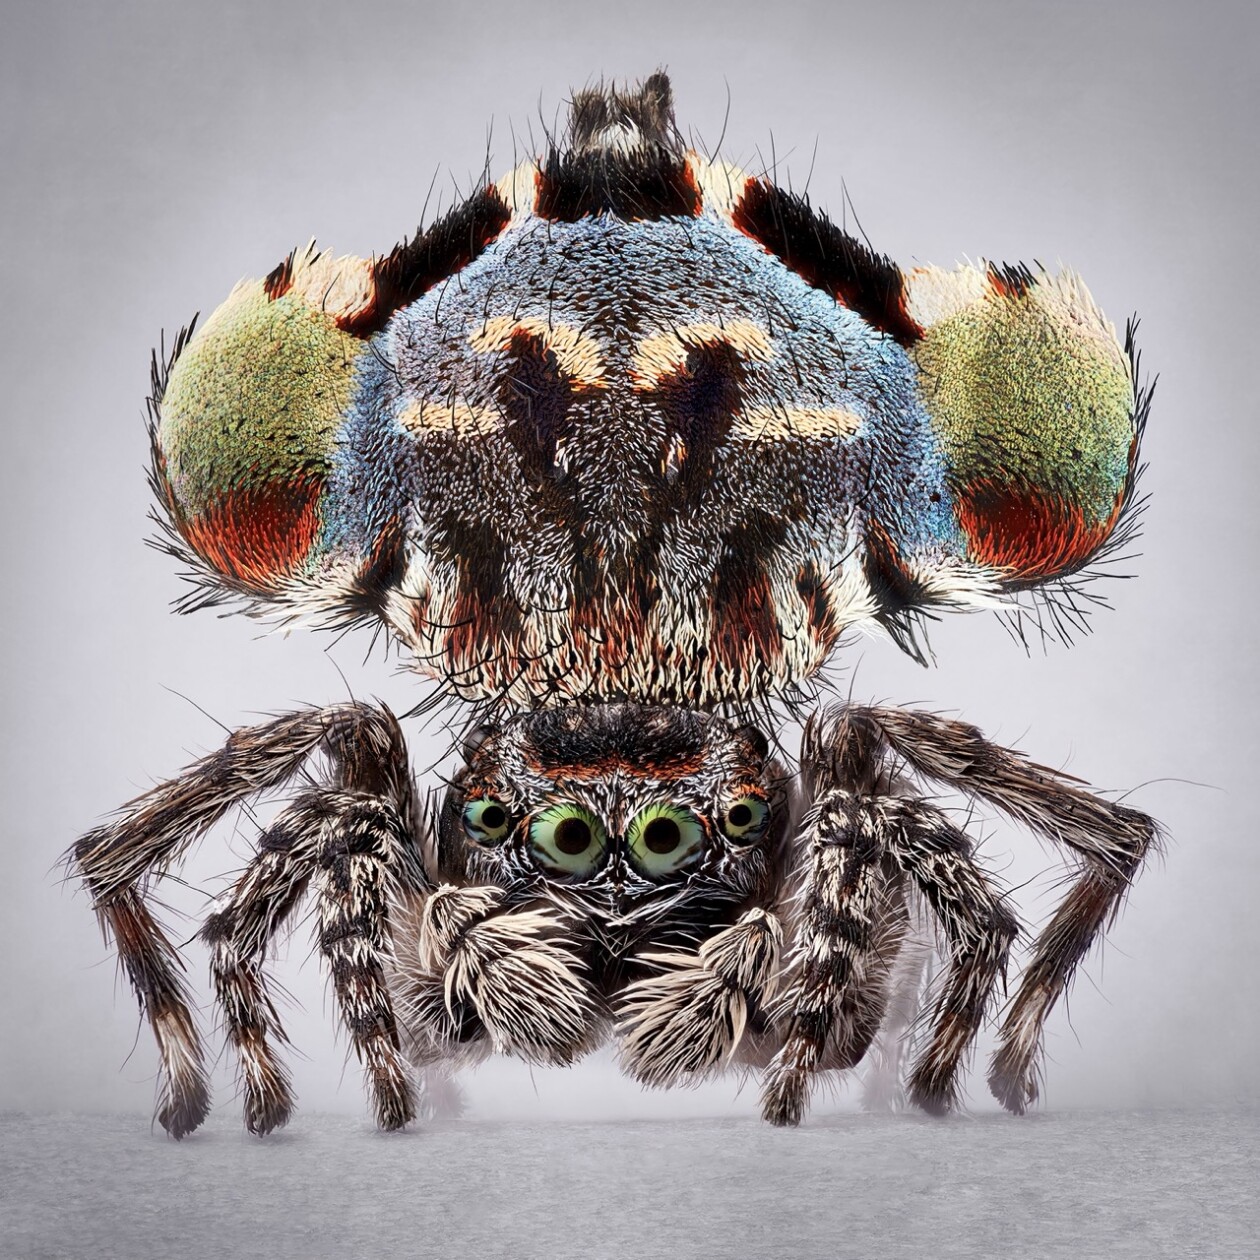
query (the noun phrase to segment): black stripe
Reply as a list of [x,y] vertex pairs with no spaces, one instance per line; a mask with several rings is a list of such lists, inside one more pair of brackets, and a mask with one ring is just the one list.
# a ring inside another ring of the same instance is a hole
[[397,246],[388,256],[373,264],[375,291],[373,300],[361,310],[338,321],[342,330],[361,337],[368,337],[381,329],[396,311],[414,301],[439,282],[455,274],[480,255],[498,236],[510,220],[511,211],[494,186],[490,186],[470,198],[410,241]]
[[674,371],[661,376],[648,393],[656,401],[672,432],[684,445],[685,453],[670,495],[662,496],[662,506],[670,506],[669,516],[683,504],[694,505],[711,485],[714,456],[724,441],[743,402],[744,365],[738,351],[726,341],[714,340],[688,346],[684,362]]
[[923,332],[905,310],[904,277],[894,263],[834,225],[822,212],[816,212],[804,198],[786,192],[763,180],[751,180],[732,213],[735,226],[764,246],[811,285],[825,291],[904,346],[919,340]]
[[588,216],[607,214],[626,220],[656,220],[668,217],[695,217],[701,209],[701,194],[684,158],[664,149],[652,147],[624,153],[611,151],[561,152],[553,149],[541,165],[535,211],[540,217],[557,222],[573,222]]
[[518,454],[523,475],[536,482],[551,478],[555,471],[555,459],[558,443],[571,432],[568,416],[574,393],[573,385],[560,367],[555,353],[538,334],[517,329],[512,335],[503,353],[498,398],[506,423],[505,434]]

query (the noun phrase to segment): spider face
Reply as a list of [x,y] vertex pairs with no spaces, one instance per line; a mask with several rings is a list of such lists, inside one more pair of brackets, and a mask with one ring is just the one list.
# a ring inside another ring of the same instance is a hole
[[[979,1027],[994,1008],[1018,926],[1001,888],[920,782],[961,791],[1071,851],[1072,886],[1033,950],[1002,1026],[988,1084],[1007,1108],[1021,1112],[1038,1094],[1042,1026],[1158,837],[1153,821],[936,715],[843,703],[808,717],[797,775],[744,719],[802,703],[845,630],[872,628],[923,660],[915,619],[934,610],[1000,606],[1025,591],[1049,592],[1051,616],[1079,622],[1073,580],[1130,532],[1148,396],[1135,386],[1135,360],[1075,277],[1003,265],[901,269],[772,181],[687,149],[674,125],[669,82],[656,74],[634,89],[577,93],[566,141],[477,192],[416,238],[373,260],[294,252],[264,280],[243,282],[194,338],[186,331],[154,374],[152,481],[172,542],[197,585],[184,610],[239,597],[254,612],[383,625],[445,698],[474,701],[478,731],[438,810],[418,803],[402,729],[387,708],[351,703],[292,713],[248,729],[81,840],[71,854],[154,1029],[164,1067],[160,1120],[177,1138],[197,1127],[209,1106],[202,1051],[177,955],[145,893],[231,807],[326,763],[261,835],[253,861],[203,925],[224,1030],[240,1061],[247,1126],[263,1134],[287,1122],[293,1100],[264,966],[273,936],[313,891],[320,950],[382,1126],[397,1129],[442,1098],[454,1066],[495,1052],[561,1065],[612,1039],[624,1070],[649,1086],[689,1083],[734,1065],[763,1070],[762,1113],[777,1125],[800,1121],[818,1075],[873,1060],[877,1093],[946,1112]],[[922,1053],[902,1072],[933,947],[945,955]]]
[[626,703],[536,711],[489,731],[467,751],[468,764],[449,789],[441,815],[438,861],[451,878],[505,888],[521,900],[541,895],[557,897],[599,923],[605,940],[621,930],[659,932],[666,918],[680,930],[746,901],[775,872],[790,819],[789,775],[769,754],[766,738],[752,727],[734,728],[716,715]]

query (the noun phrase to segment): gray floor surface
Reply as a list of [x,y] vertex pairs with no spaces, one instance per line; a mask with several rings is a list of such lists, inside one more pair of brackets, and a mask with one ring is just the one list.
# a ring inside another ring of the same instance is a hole
[[939,1257],[1260,1258],[1260,1110],[1043,1113],[1019,1120],[991,1114],[937,1121],[918,1116],[841,1115],[817,1120],[797,1131],[776,1131],[749,1119],[606,1123],[458,1124],[386,1137],[346,1117],[300,1114],[289,1129],[262,1141],[247,1137],[227,1114],[179,1145],[138,1116],[0,1115],[0,1254],[7,1260],[162,1260],[399,1257],[555,1258],[652,1257]]

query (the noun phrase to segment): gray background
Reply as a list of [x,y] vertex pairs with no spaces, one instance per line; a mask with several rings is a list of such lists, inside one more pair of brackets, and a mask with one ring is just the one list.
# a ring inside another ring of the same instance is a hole
[[[1168,826],[1168,856],[1145,872],[1120,924],[1050,1025],[1049,1107],[1222,1103],[1256,1097],[1258,847],[1254,836],[1255,566],[1256,21],[1244,4],[1055,3],[611,4],[527,4],[5,4],[3,15],[3,309],[4,710],[4,867],[0,887],[0,1109],[147,1110],[156,1053],[101,944],[83,895],[58,883],[57,855],[111,808],[217,743],[221,732],[193,703],[230,727],[291,705],[343,698],[347,685],[406,709],[424,690],[359,638],[267,634],[246,619],[167,614],[178,587],[171,562],[146,548],[143,409],[149,345],[311,236],[338,252],[379,253],[414,228],[434,172],[445,205],[480,172],[489,140],[496,174],[558,113],[571,85],[669,67],[682,125],[714,144],[730,111],[723,154],[758,169],[773,153],[798,187],[811,169],[813,199],[840,215],[843,177],[874,245],[903,262],[985,257],[1071,262],[1115,321],[1141,312],[1144,363],[1161,377],[1147,445],[1151,502],[1135,581],[1110,585],[1115,606],[1077,646],[1024,653],[990,616],[952,617],[933,635],[939,666],[924,672],[884,642],[868,641],[840,655],[835,676],[858,695],[960,712],[996,737],[1130,798]],[[473,1111],[482,1118],[656,1116],[749,1111],[753,1093],[722,1083],[698,1093],[645,1096],[598,1061],[564,1074],[492,1066],[472,1080]],[[365,1114],[356,1069],[346,1070],[321,978],[301,932],[278,969],[300,1006],[289,1015],[300,1105]],[[170,900],[195,911],[248,851],[248,828],[209,841]],[[1027,835],[989,823],[984,852],[1012,885],[1046,872],[1052,861]],[[1045,913],[1045,876],[1018,894],[1029,920]],[[422,770],[441,749],[439,733],[416,733],[415,762]],[[232,1114],[231,1083],[220,1070],[219,1107]],[[192,975],[205,994],[204,957],[191,948]]]

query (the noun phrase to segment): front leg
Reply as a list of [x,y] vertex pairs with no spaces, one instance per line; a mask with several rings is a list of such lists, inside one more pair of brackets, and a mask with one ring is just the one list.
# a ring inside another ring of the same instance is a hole
[[392,961],[391,906],[398,892],[413,893],[423,887],[418,878],[407,878],[405,857],[410,840],[399,814],[389,801],[368,794],[331,793],[325,798],[334,811],[322,829],[315,876],[318,945],[331,970],[335,999],[355,1053],[365,1069],[379,1127],[388,1131],[400,1129],[417,1116],[415,1089],[402,1054],[399,1027],[386,977]]
[[461,887],[445,884],[414,908],[398,932],[393,986],[413,1057],[422,1064],[492,1052],[511,1054],[533,1063],[567,1065],[594,1047],[602,1020],[600,1005],[584,973],[585,968],[562,916],[549,906],[510,907],[505,889],[482,885]]
[[867,973],[878,969],[881,953],[895,953],[901,931],[887,932],[887,907],[890,892],[883,862],[882,818],[873,803],[837,787],[826,794],[812,809],[802,839],[807,858],[795,944],[788,966],[792,979],[779,1005],[785,1022],[781,1047],[766,1072],[762,1095],[764,1119],[779,1126],[799,1124],[805,1113],[814,1076],[823,1067],[829,1044],[838,1033],[836,1067],[850,1066],[860,1059],[878,1027],[883,1010],[882,983],[866,988]]

